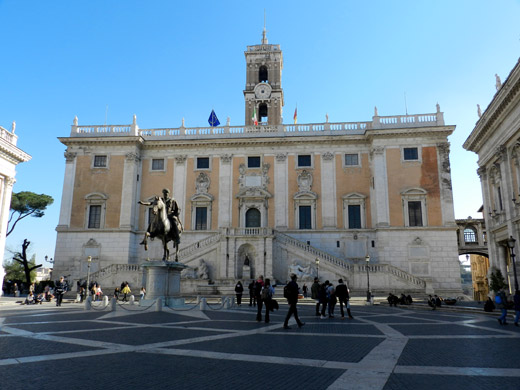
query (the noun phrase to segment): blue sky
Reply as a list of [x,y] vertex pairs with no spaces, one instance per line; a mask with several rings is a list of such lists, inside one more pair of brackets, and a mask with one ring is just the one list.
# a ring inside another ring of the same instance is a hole
[[327,112],[331,122],[370,121],[376,105],[381,116],[435,112],[435,104],[439,103],[447,124],[458,126],[450,139],[455,212],[457,218],[482,217],[476,211],[482,204],[475,154],[463,150],[462,146],[477,121],[477,102],[485,110],[495,93],[495,72],[504,80],[520,57],[520,1],[506,0],[495,2],[477,0],[399,1],[237,1],[202,2],[113,0],[59,1],[0,0],[2,59],[0,63],[0,125],[9,129],[13,120],[17,122],[18,146],[32,156],[32,161],[18,165],[14,191],[30,191],[52,195],[55,201],[42,219],[29,218],[20,223],[8,238],[6,247],[18,250],[24,238],[28,238],[39,262],[46,256],[53,257],[63,181],[65,148],[56,138],[69,135],[73,117],[77,115],[81,124],[107,124],[130,124],[135,113],[141,128],[179,127],[184,116],[187,126],[206,126],[209,114],[213,108],[223,124],[228,116],[232,125],[244,124],[243,90],[245,85],[244,51],[247,45],[260,43],[265,8],[269,43],[280,44],[284,55],[283,83],[285,103],[283,121],[291,124],[294,110],[298,105],[298,123],[323,123]]

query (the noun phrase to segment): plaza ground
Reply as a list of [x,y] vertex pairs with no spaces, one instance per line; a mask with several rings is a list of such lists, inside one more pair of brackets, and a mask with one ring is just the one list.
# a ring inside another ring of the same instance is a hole
[[499,325],[495,315],[462,311],[428,310],[424,307],[389,307],[384,305],[364,306],[361,300],[352,306],[353,320],[339,318],[338,307],[334,319],[321,319],[314,315],[314,305],[310,302],[299,305],[300,318],[307,324],[299,330],[292,319],[290,331],[282,328],[287,306],[280,299],[280,311],[272,313],[270,324],[255,321],[255,308],[246,305],[225,311],[220,304],[210,304],[208,310],[201,311],[194,305],[173,309],[165,307],[162,312],[156,312],[154,306],[147,308],[119,303],[115,312],[97,306],[88,312],[79,304],[67,303],[58,308],[52,303],[28,306],[14,305],[14,298],[0,298],[0,387],[7,389],[53,389],[64,386],[69,388],[132,389],[357,389],[471,389],[516,388],[520,387],[520,361],[515,357],[520,347],[520,327]]

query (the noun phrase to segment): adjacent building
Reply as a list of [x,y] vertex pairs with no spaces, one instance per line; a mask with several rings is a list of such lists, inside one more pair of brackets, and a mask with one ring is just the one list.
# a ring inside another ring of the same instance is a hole
[[451,185],[448,137],[456,127],[445,124],[439,105],[431,113],[416,115],[379,116],[377,109],[368,121],[330,123],[283,124],[284,92],[282,82],[283,57],[280,45],[268,43],[264,32],[261,43],[247,47],[245,54],[245,125],[212,127],[140,129],[135,115],[130,125],[80,125],[76,117],[68,137],[58,138],[65,146],[65,174],[54,267],[58,274],[71,274],[73,279],[86,279],[87,257],[91,256],[93,278],[105,284],[119,285],[125,273],[137,272],[142,262],[163,257],[160,242],[152,242],[147,252],[140,244],[152,215],[149,207],[137,204],[139,200],[150,201],[165,188],[169,189],[181,208],[180,216],[184,229],[178,260],[195,269],[203,264],[209,271],[210,284],[200,280],[196,273],[182,283],[186,291],[225,292],[239,279],[246,280],[261,274],[283,284],[291,271],[307,281],[319,274],[320,280],[345,278],[353,291],[367,291],[367,266],[371,289],[377,291],[453,294],[461,292],[456,230]]
[[0,261],[0,296],[3,292],[2,287],[5,274],[3,263],[8,223],[13,185],[14,185],[16,172],[15,168],[19,163],[29,161],[32,157],[16,147],[18,138],[15,134],[16,125],[14,121],[10,131],[0,126],[0,259],[3,261]]
[[508,240],[512,237],[516,242],[513,248],[515,254],[518,250],[520,211],[520,62],[518,62],[503,84],[497,75],[496,85],[497,91],[488,107],[481,115],[475,127],[463,146],[467,150],[472,151],[478,154],[478,174],[481,181],[483,201],[483,211],[487,233],[490,273],[498,268],[508,281],[511,290],[513,291],[515,278],[512,258],[508,245]]

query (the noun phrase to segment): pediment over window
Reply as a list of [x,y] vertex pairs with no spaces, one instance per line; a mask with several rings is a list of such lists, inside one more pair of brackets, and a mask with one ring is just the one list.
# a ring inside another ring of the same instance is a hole
[[423,196],[427,195],[427,191],[421,188],[415,187],[417,188],[410,188],[401,192],[401,195],[406,196]]
[[108,195],[104,194],[105,193],[94,192],[92,193],[90,193],[85,196],[85,199],[90,200],[106,200],[108,199]]
[[318,195],[314,192],[310,191],[298,191],[293,197],[294,200],[316,200],[318,199]]
[[272,195],[266,190],[262,188],[258,187],[246,187],[242,189],[241,189],[237,195],[236,197],[241,199],[256,198],[267,199],[272,197]]
[[194,195],[189,199],[193,202],[210,202],[214,200],[214,196],[208,193],[198,193]]
[[366,195],[364,195],[360,193],[350,193],[346,195],[341,196],[343,200],[362,200],[366,199]]

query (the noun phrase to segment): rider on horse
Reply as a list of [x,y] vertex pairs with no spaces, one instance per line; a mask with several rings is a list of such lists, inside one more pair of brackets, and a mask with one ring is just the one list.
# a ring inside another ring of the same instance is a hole
[[[173,229],[173,240],[176,246],[180,243],[180,234],[179,229],[177,223],[181,224],[179,217],[180,208],[174,198],[169,197],[170,192],[169,189],[163,189],[163,195],[162,200],[166,206],[166,210],[168,218]],[[147,250],[147,238],[150,237],[151,228],[154,221],[152,218],[150,221],[144,238],[140,245],[145,245],[145,250]],[[144,205],[150,206],[154,204],[151,202],[146,202],[140,201],[137,203]]]

